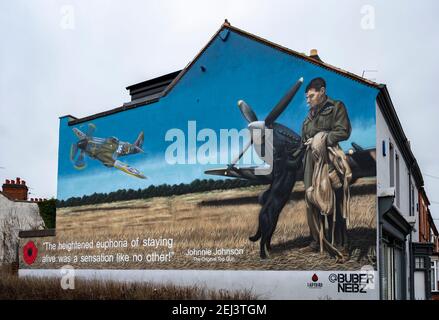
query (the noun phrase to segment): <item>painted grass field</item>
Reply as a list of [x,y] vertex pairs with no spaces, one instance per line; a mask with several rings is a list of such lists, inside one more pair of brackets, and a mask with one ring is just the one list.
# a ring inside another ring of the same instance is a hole
[[[230,190],[222,190],[169,197],[159,197],[155,198],[76,207],[61,208],[57,210],[57,235],[53,242],[83,241],[117,239],[154,238],[173,238],[173,253],[172,262],[127,262],[122,264],[122,268],[159,269],[226,269],[269,270],[359,270],[363,265],[376,265],[376,179],[359,179],[351,188],[351,222],[348,233],[350,241],[350,259],[341,265],[326,254],[298,252],[300,248],[306,246],[310,240],[306,221],[303,183],[297,184],[288,203],[281,214],[277,228],[272,241],[272,251],[268,260],[259,259],[259,244],[250,242],[247,237],[254,233],[257,227],[257,220],[260,207],[257,201],[257,195],[267,186],[261,186]],[[242,249],[244,253],[231,256],[234,261],[208,261],[201,259],[195,260],[190,256],[185,256],[186,250],[217,249]],[[93,264],[71,264],[78,268],[98,267],[111,268],[121,268],[121,263]],[[129,254],[150,252],[152,248],[142,249],[127,248],[123,250],[110,249],[105,252],[123,252]],[[97,254],[101,252],[96,249],[71,251],[75,254]],[[165,253],[171,250],[166,247],[154,249]],[[39,257],[35,266],[41,262]]]

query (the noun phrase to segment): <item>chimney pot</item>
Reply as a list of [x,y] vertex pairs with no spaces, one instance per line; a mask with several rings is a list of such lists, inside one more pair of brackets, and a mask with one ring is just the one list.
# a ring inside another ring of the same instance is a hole
[[20,180],[21,180],[18,176],[16,179],[16,184],[19,184],[17,185],[21,184]]
[[8,179],[6,179],[5,182],[5,184],[10,184],[10,180]]
[[310,58],[311,58],[317,61],[322,61],[319,56],[318,53],[317,49],[311,49],[310,52]]
[[26,181],[22,180],[21,183],[22,185],[26,185]]

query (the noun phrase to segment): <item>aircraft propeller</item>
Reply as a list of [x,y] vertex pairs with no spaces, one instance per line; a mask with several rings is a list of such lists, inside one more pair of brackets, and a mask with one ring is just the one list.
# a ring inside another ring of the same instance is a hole
[[[77,134],[82,134],[80,140],[75,143],[72,143],[70,153],[70,158],[71,160],[74,164],[75,168],[79,169],[83,169],[86,165],[85,160],[85,151],[84,149],[87,143],[87,139],[91,137],[95,131],[96,127],[95,125],[90,123],[91,124],[88,124],[87,130],[85,134],[79,133]],[[79,150],[79,156],[77,156],[78,152]]]
[[[261,131],[259,131],[263,136],[264,131],[266,127],[270,127],[282,113],[286,108],[300,88],[303,83],[303,77],[301,77],[288,91],[271,111],[263,121],[258,121],[257,115],[249,105],[243,100],[238,100],[238,106],[243,116],[248,122],[248,127],[251,133],[251,138],[240,153],[232,162],[229,166],[230,169],[236,164],[247,150],[254,142],[254,130],[257,129]],[[262,137],[261,135],[260,139],[255,139],[262,143]]]

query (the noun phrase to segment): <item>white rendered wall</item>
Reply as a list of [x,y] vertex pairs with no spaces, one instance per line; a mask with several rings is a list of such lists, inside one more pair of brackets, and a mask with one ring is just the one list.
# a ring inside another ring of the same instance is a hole
[[[410,184],[409,169],[401,153],[400,148],[396,143],[396,140],[391,133],[391,132],[377,103],[376,106],[376,151],[377,173],[377,187],[378,195],[382,189],[390,188],[390,142],[392,143],[396,154],[399,154],[399,161],[400,187],[399,191],[400,201],[398,208],[402,214],[408,221],[411,219],[416,219],[414,227],[415,229],[412,233],[412,241],[415,242],[419,240],[419,214],[417,210],[418,204],[418,190],[415,185],[413,178],[411,178],[414,189],[414,217],[410,217]],[[410,296],[410,281],[409,277],[410,273],[410,255],[408,242],[406,242],[406,273],[407,277],[406,282],[406,295],[408,299]],[[383,141],[385,141],[385,146],[386,156],[383,155]],[[394,176],[396,181],[396,171]],[[396,160],[394,168],[396,169]],[[415,287],[418,285],[415,281]],[[396,189],[396,183],[394,183],[395,187]]]
[[44,226],[44,223],[39,213],[39,209],[36,203],[21,201],[11,201],[2,194],[0,192],[0,263],[9,263],[15,260],[16,254],[16,248],[18,244],[18,231],[23,230],[34,230]]
[[[377,159],[377,182],[378,194],[381,189],[385,189],[390,187],[390,158],[389,142],[392,142],[395,152],[399,157],[400,195],[400,203],[398,208],[404,216],[410,216],[410,196],[409,169],[402,156],[400,149],[391,133],[383,116],[377,104],[376,108],[377,124],[376,130],[377,140],[376,145]],[[416,204],[418,200],[418,192],[415,186],[415,216],[416,214]],[[383,155],[383,141],[385,141],[386,156]],[[395,169],[396,171],[396,164]]]

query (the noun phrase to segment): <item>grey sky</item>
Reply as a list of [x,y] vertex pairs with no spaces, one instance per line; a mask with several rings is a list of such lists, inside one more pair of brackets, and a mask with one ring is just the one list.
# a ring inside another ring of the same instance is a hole
[[[300,52],[308,53],[311,48],[317,48],[321,57],[325,62],[361,75],[364,70],[379,70],[365,75],[387,85],[400,119],[423,173],[439,176],[439,163],[437,159],[437,123],[439,119],[437,87],[439,41],[438,1],[327,1],[205,1],[85,1],[34,1],[0,1],[0,146],[0,179],[22,177],[31,188],[31,197],[50,197],[56,194],[58,128],[58,117],[67,114],[81,117],[116,107],[129,100],[125,86],[183,68],[207,42],[226,18],[235,26]],[[426,189],[430,199],[435,202],[431,206],[433,215],[439,219],[439,180],[424,175]],[[362,29],[364,5],[371,5],[375,11],[375,29]]]

